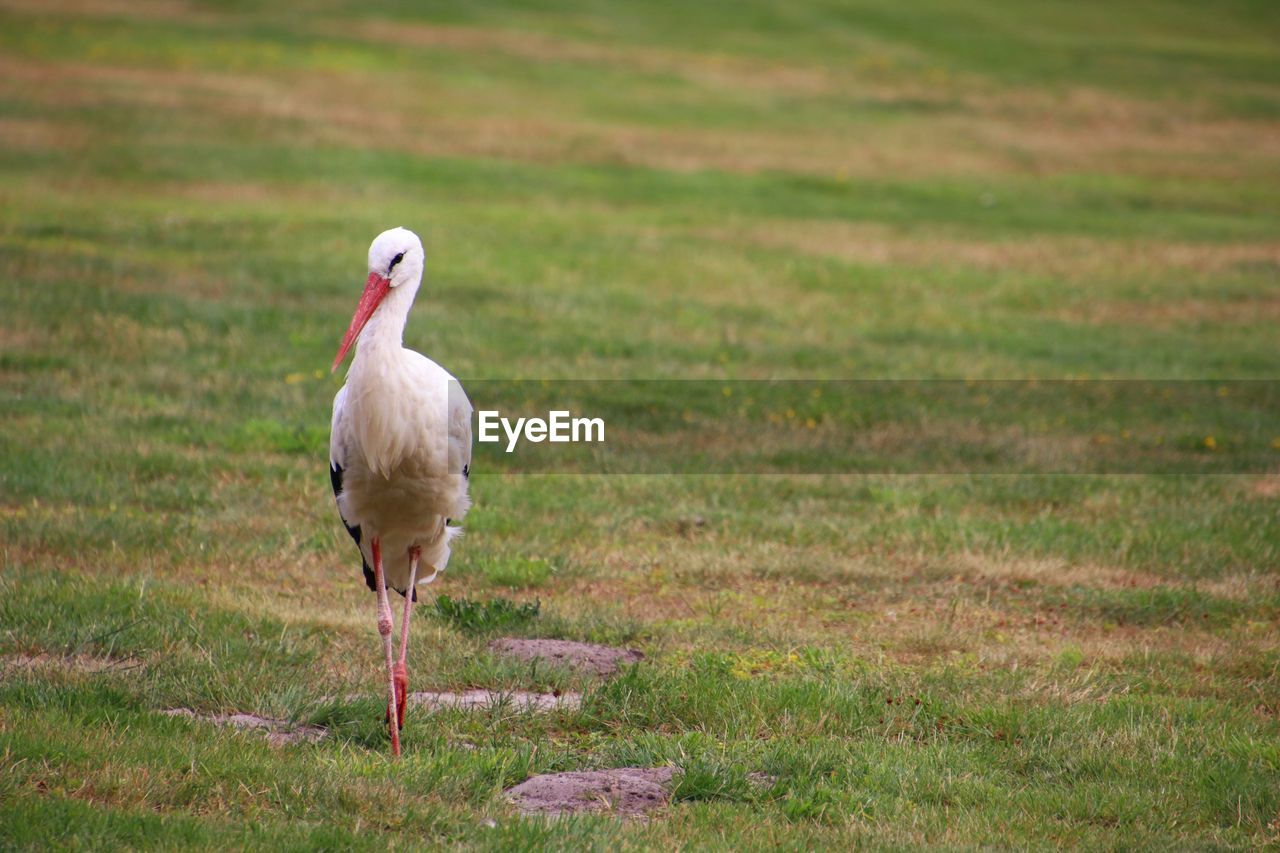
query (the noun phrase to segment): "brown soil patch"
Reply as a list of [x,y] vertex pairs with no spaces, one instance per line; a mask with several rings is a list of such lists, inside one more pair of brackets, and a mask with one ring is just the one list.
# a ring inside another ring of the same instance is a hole
[[552,665],[563,665],[580,672],[603,677],[612,676],[623,665],[643,660],[644,656],[640,651],[571,641],[548,639],[500,638],[490,643],[488,648],[497,653],[528,661],[541,660]]
[[669,803],[674,768],[620,768],[597,771],[571,772],[535,776],[506,791],[509,798],[522,813],[554,815],[585,812],[610,813],[622,816],[639,816],[661,809]]
[[582,694],[569,692],[559,694],[518,691],[500,691],[476,689],[459,693],[449,692],[414,692],[408,696],[410,706],[423,708],[432,711],[450,709],[479,710],[502,706],[506,706],[519,711],[550,711],[564,709],[575,709],[581,706]]
[[317,741],[326,735],[326,729],[320,726],[306,725],[294,725],[285,721],[267,718],[252,714],[199,714],[189,709],[178,708],[161,711],[168,716],[180,716],[244,730],[261,730],[267,733],[268,742],[275,747],[303,741]]

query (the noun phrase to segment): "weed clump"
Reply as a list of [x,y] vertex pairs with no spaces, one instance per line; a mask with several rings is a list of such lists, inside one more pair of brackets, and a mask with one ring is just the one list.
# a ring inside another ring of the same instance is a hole
[[462,632],[470,634],[479,634],[526,623],[538,618],[540,614],[540,601],[522,604],[502,597],[484,601],[474,601],[464,598],[454,599],[442,593],[435,601],[435,614]]

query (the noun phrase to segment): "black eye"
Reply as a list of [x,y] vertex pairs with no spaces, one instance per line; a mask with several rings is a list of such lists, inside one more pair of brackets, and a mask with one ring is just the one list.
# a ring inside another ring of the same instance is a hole
[[404,253],[402,252],[394,256],[390,264],[388,270],[388,274],[392,271],[396,265],[402,261],[404,257]]

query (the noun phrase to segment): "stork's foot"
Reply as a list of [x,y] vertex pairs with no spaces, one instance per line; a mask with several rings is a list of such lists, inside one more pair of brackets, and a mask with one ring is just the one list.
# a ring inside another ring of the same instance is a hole
[[[407,669],[404,663],[400,662],[393,668],[393,677],[395,690],[396,718],[399,729],[403,730],[407,700]],[[389,727],[391,719],[391,710],[388,706],[386,720]]]

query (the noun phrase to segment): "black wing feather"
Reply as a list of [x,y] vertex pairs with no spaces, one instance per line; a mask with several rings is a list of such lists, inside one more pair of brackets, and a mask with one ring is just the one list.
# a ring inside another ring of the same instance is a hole
[[[330,472],[331,483],[336,501],[342,490],[343,478],[343,469],[335,462],[331,461]],[[371,591],[376,591],[375,576],[373,570],[366,561],[361,550],[362,570],[366,584]],[[339,507],[339,514],[344,526],[359,549],[362,539],[361,527],[348,524],[342,516]]]

